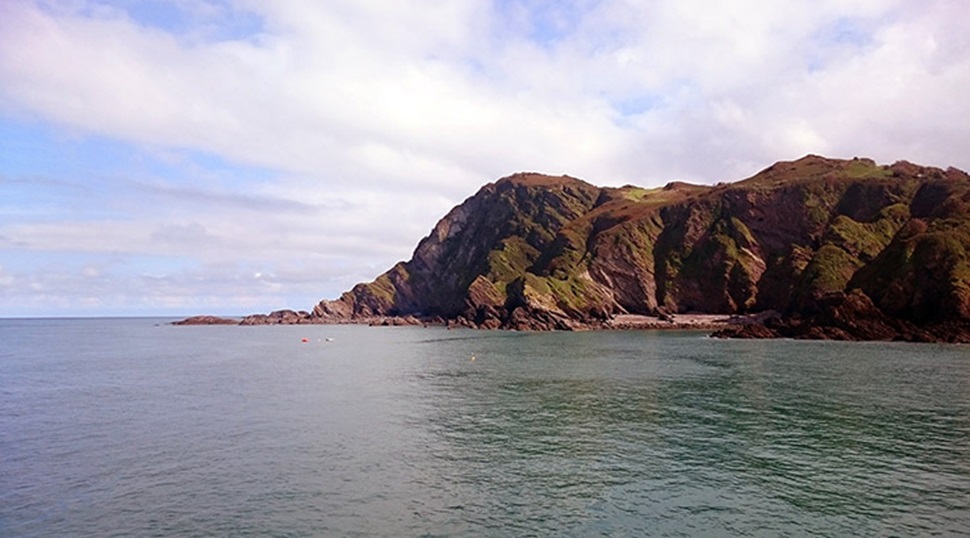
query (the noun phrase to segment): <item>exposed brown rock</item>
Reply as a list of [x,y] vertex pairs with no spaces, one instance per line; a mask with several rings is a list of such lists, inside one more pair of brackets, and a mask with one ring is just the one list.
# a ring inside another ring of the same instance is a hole
[[174,325],[235,325],[240,324],[238,320],[227,318],[208,315],[200,315],[191,317],[171,323]]
[[378,319],[371,320],[368,324],[372,326],[414,326],[423,325],[423,322],[414,316],[404,316],[402,317],[396,316],[390,317],[382,317]]
[[712,336],[734,338],[770,338],[783,337],[800,339],[890,341],[970,343],[970,324],[965,321],[953,321],[943,324],[919,326],[907,320],[890,317],[876,306],[863,291],[856,289],[846,293],[834,293],[820,299],[812,313],[806,316],[798,315],[781,319],[774,318],[768,322],[721,329]]
[[259,314],[250,315],[245,317],[240,321],[239,325],[262,325],[285,324],[294,324],[309,323],[311,320],[310,314],[306,311],[280,310],[271,313],[267,315]]

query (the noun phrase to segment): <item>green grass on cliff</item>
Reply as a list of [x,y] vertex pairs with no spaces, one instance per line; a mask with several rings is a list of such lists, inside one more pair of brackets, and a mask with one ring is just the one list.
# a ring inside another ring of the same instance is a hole
[[802,282],[799,295],[804,298],[830,292],[843,291],[856,271],[863,266],[863,263],[838,246],[828,243],[817,250],[815,254],[802,273],[801,278]]
[[682,277],[693,278],[713,278],[721,281],[726,278],[737,263],[741,252],[738,239],[745,244],[754,244],[755,241],[749,229],[739,219],[731,218],[716,220],[684,259],[681,268]]
[[873,222],[867,223],[860,223],[844,215],[839,215],[834,218],[823,236],[822,241],[841,246],[849,253],[863,261],[867,262],[872,260],[889,245],[893,238],[908,218],[908,210],[904,204],[896,204],[880,211],[880,218]]
[[488,277],[493,282],[503,291],[505,286],[510,282],[521,276],[539,255],[539,251],[531,245],[524,238],[512,236],[503,240],[499,249],[493,250],[488,254]]
[[372,282],[366,285],[366,292],[388,309],[394,305],[397,292],[390,278],[388,273],[384,273]]
[[653,208],[681,202],[691,195],[709,191],[711,187],[703,185],[696,185],[679,182],[674,182],[662,187],[650,188],[650,189],[632,186],[623,187],[617,191],[622,199],[632,202],[637,202],[641,209]]
[[609,310],[613,298],[605,294],[584,272],[571,275],[565,279],[549,277],[543,279],[545,284],[557,306],[564,311],[573,315],[587,315],[594,311],[603,312]]
[[817,229],[826,225],[832,216],[833,211],[845,190],[846,185],[832,181],[819,181],[811,183],[806,183],[800,186],[800,191],[803,206],[809,219],[809,224]]
[[867,159],[854,159],[846,162],[844,166],[845,175],[849,178],[856,179],[885,178],[892,177],[893,174],[889,167],[880,166],[871,160]]

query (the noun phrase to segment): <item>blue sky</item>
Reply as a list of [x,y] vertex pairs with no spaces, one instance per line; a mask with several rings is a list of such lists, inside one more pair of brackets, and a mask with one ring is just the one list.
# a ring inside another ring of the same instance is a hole
[[772,163],[812,153],[970,168],[970,101],[964,97],[970,82],[970,6],[956,1],[708,1],[693,0],[533,2],[510,0],[332,1],[178,0],[166,1],[14,0],[0,3],[0,316],[241,314],[283,308],[305,309],[373,277],[409,254],[440,217],[488,181],[522,170],[572,174],[599,185],[658,185],[674,179],[708,183],[744,178]]

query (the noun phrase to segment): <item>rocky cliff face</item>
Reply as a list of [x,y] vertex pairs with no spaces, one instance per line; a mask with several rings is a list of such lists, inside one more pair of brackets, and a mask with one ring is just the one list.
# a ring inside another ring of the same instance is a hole
[[[746,180],[712,187],[673,183],[661,188],[598,188],[574,178],[519,173],[487,185],[444,217],[418,246],[411,260],[398,264],[371,283],[359,284],[336,301],[321,301],[306,318],[312,322],[331,322],[387,316],[438,318],[462,325],[492,328],[565,329],[593,324],[617,315],[697,312],[731,314],[773,310],[806,324],[831,322],[836,302],[846,307],[838,311],[843,318],[865,310],[889,326],[899,320],[893,331],[859,337],[898,337],[903,330],[962,325],[970,319],[970,177],[962,171],[918,166],[905,162],[882,167],[867,159],[838,160],[809,156],[793,162],[780,162]],[[827,337],[852,337],[852,329],[844,327]]]

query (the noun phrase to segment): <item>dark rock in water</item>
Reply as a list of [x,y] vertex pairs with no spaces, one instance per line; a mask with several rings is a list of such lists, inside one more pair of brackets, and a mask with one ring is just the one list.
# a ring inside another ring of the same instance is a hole
[[200,315],[191,317],[178,321],[172,322],[172,325],[235,325],[239,324],[239,320],[207,315]]
[[311,317],[309,313],[305,311],[279,310],[266,315],[260,314],[251,315],[244,317],[240,323],[242,325],[262,325],[285,324],[299,324],[311,322]]
[[369,325],[374,326],[417,326],[425,324],[420,320],[413,316],[395,316],[391,317],[387,317],[377,318],[369,322]]
[[[814,328],[821,329],[823,335],[836,335],[830,339],[876,340],[891,340],[896,338],[907,329],[907,323],[891,318],[875,306],[870,298],[858,288],[847,293],[837,292],[828,295],[818,304],[816,313],[809,318]],[[829,328],[830,332],[824,330]]]
[[778,338],[782,336],[779,333],[763,324],[755,324],[736,326],[729,326],[712,333],[711,337],[724,338],[753,339],[759,339]]
[[966,320],[919,326],[908,320],[891,317],[877,307],[863,291],[856,289],[846,293],[832,293],[820,299],[810,314],[769,320],[765,323],[726,328],[714,333],[715,337],[740,338],[772,338],[783,337],[800,339],[933,342],[970,343],[970,324]]

